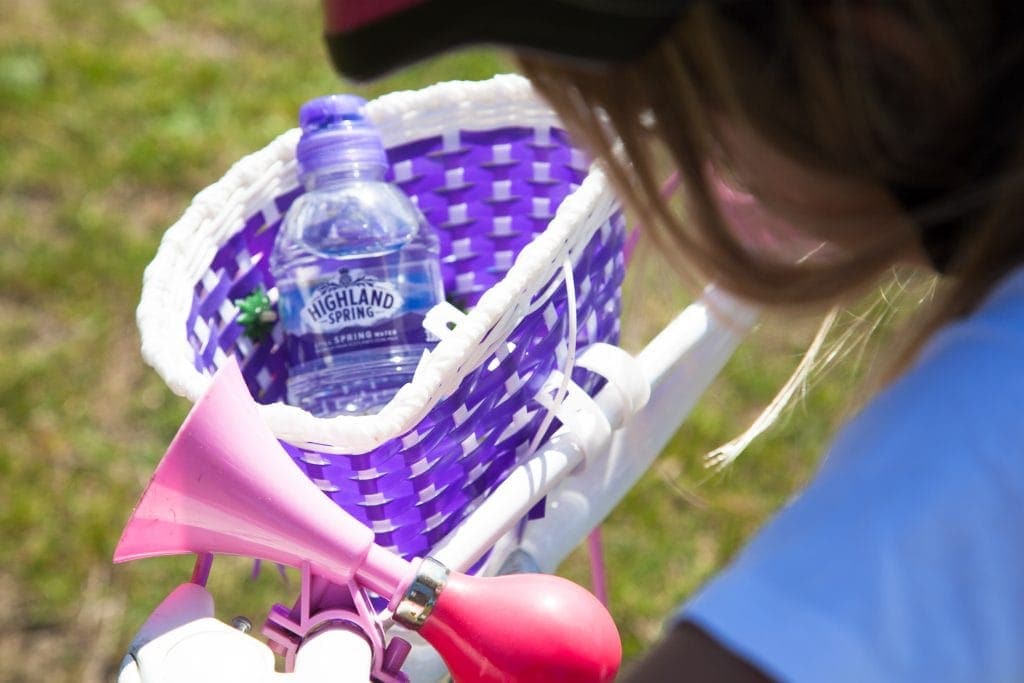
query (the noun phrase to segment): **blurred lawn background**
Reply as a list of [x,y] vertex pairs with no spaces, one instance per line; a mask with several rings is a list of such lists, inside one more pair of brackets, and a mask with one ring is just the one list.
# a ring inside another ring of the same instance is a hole
[[[450,79],[478,79],[513,68],[505,56],[491,51],[469,51],[420,65],[369,86],[343,83],[330,71],[321,42],[319,3],[282,0],[189,2],[134,0],[88,3],[77,0],[5,0],[0,25],[0,419],[0,681],[112,681],[124,649],[149,610],[190,571],[191,560],[177,557],[112,567],[111,552],[130,509],[188,409],[140,359],[133,317],[144,269],[163,232],[180,215],[194,194],[221,176],[230,164],[292,126],[301,102],[326,92],[351,90],[367,97]],[[818,383],[732,468],[718,475],[704,468],[700,456],[739,432],[771,398],[796,364],[815,327],[813,320],[782,324],[767,322],[745,343],[697,412],[604,528],[612,607],[630,659],[657,638],[665,614],[728,560],[748,536],[808,478],[828,435],[849,403],[852,372],[838,372]],[[635,350],[687,297],[666,265],[650,250],[642,253],[627,292],[627,343]],[[218,562],[211,585],[224,618],[244,613],[258,624],[271,602],[292,600],[296,582],[286,585],[272,572],[250,581],[248,562]],[[584,553],[575,553],[563,573],[587,586],[590,575]]]

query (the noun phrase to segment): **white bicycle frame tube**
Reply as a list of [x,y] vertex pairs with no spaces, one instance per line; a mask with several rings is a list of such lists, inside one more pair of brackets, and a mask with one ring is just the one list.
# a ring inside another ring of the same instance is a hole
[[[652,389],[650,402],[614,434],[608,456],[588,463],[584,471],[570,477],[551,494],[544,518],[533,521],[526,526],[520,547],[536,561],[542,571],[551,572],[614,508],[650,467],[715,378],[756,320],[755,310],[712,289],[699,301],[686,309],[673,321],[638,355],[637,359]],[[496,551],[494,561],[502,556]]]

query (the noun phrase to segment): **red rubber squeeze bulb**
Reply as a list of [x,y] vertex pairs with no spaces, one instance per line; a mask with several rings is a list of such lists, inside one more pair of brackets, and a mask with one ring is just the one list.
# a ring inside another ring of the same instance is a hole
[[594,596],[581,587],[565,579],[543,574],[527,574],[496,577],[469,577],[453,572],[420,633],[440,654],[456,683],[597,683],[614,680],[620,663],[622,651],[619,635],[610,614]]

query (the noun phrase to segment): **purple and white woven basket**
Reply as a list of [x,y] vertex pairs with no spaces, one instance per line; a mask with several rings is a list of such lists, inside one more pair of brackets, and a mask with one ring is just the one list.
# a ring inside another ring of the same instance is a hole
[[[335,502],[374,530],[379,543],[409,557],[422,555],[446,536],[538,441],[537,430],[552,431],[552,399],[566,369],[577,386],[592,394],[603,379],[573,363],[570,347],[617,342],[625,224],[605,178],[569,140],[556,118],[521,76],[499,76],[488,81],[443,83],[419,91],[393,93],[368,103],[367,114],[381,131],[391,165],[390,178],[412,197],[441,236],[445,291],[456,306],[441,304],[428,319],[443,338],[419,366],[414,377],[378,415],[321,419],[281,402],[287,372],[279,328],[260,344],[245,336],[234,302],[261,285],[276,295],[267,259],[283,214],[301,192],[293,156],[300,131],[292,129],[261,150],[239,161],[221,180],[199,193],[180,220],[166,234],[146,273],[138,317],[143,355],[175,392],[194,401],[203,394],[216,368],[230,355],[237,358],[262,415],[299,466]],[[568,302],[575,300],[575,315],[568,315]]]

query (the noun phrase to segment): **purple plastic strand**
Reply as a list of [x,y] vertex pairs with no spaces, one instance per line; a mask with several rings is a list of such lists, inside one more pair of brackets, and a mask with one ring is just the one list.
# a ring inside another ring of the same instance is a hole
[[212,553],[198,553],[196,559],[191,577],[190,582],[205,587],[209,578],[214,557]]

